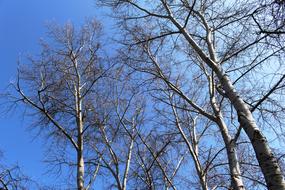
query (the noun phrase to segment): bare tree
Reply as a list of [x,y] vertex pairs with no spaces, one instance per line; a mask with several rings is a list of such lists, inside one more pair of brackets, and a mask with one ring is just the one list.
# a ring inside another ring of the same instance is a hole
[[[285,189],[285,184],[280,168],[267,140],[261,131],[262,124],[257,125],[252,112],[268,99],[267,95],[260,97],[256,104],[247,103],[246,99],[251,95],[256,97],[256,93],[245,93],[240,89],[251,87],[254,83],[241,82],[247,80],[247,73],[255,74],[256,78],[265,77],[262,73],[256,73],[256,67],[268,63],[283,50],[282,46],[277,47],[270,43],[269,33],[259,34],[255,32],[260,29],[258,24],[252,16],[257,7],[257,2],[253,1],[247,3],[226,1],[168,1],[162,0],[148,4],[148,1],[115,1],[101,1],[103,5],[111,6],[114,10],[125,35],[124,42],[127,48],[122,50],[127,64],[134,69],[148,73],[165,82],[171,90],[188,101],[189,105],[202,115],[214,121],[220,128],[227,149],[233,189],[245,189],[244,185],[241,180],[239,165],[235,151],[236,141],[239,137],[241,129],[244,130],[252,145],[268,189]],[[193,79],[197,78],[207,81],[204,85],[210,86],[206,93],[201,91],[201,95],[206,96],[212,109],[202,106],[202,99],[196,100],[184,94],[185,84],[172,82],[178,80],[181,73],[189,71],[188,78]],[[225,123],[237,124],[241,127],[230,136],[229,128]],[[283,77],[276,84],[280,89]],[[239,83],[233,80],[236,76]],[[236,113],[230,112],[233,107]],[[242,71],[242,75],[234,73]],[[278,74],[275,73],[274,78],[278,78]],[[279,70],[285,69],[280,65]],[[198,76],[193,72],[198,71]]]
[[[194,189],[231,189],[238,190],[267,188],[271,190],[284,190],[285,186],[281,166],[284,153],[272,150],[273,143],[265,138],[273,139],[272,130],[278,140],[284,140],[284,95],[285,69],[282,60],[284,55],[282,10],[284,5],[282,0],[264,4],[254,0],[247,2],[238,1],[202,0],[162,0],[158,1],[102,0],[101,4],[112,7],[122,33],[122,47],[118,52],[118,59],[109,59],[103,50],[101,43],[103,39],[101,25],[95,20],[89,20],[78,31],[70,22],[64,26],[50,25],[49,30],[50,41],[41,43],[42,49],[40,55],[28,58],[28,62],[19,64],[17,80],[12,84],[14,91],[8,95],[15,105],[20,104],[25,106],[28,115],[32,117],[36,128],[51,140],[46,161],[59,173],[67,167],[71,175],[76,181],[76,188],[82,190],[92,189],[98,176],[107,179],[109,189]],[[271,18],[264,17],[270,9]],[[71,182],[68,188],[75,185]]]
[[285,23],[285,16],[284,12],[285,8],[285,2],[282,0],[274,0],[270,1],[262,1],[256,9],[252,15],[254,21],[257,25],[261,33],[264,33],[272,35],[284,35],[285,33],[284,29]]
[[[88,164],[90,158],[100,160],[100,155],[93,154],[91,158],[89,157],[91,149],[88,147],[89,141],[94,139],[87,138],[89,131],[99,130],[94,127],[97,119],[101,113],[99,105],[106,97],[104,94],[104,84],[101,80],[112,67],[111,63],[106,59],[101,58],[103,54],[101,40],[102,42],[102,32],[101,25],[95,20],[89,20],[77,31],[72,24],[68,23],[62,27],[55,24],[49,25],[50,42],[41,42],[42,52],[38,57],[28,57],[28,63],[20,63],[18,71],[18,75],[16,83],[12,84],[16,91],[16,95],[12,92],[9,96],[14,103],[22,103],[27,107],[36,127],[50,138],[54,140],[50,149],[50,153],[55,153],[49,161],[55,166],[59,166],[63,165],[76,168],[76,179],[77,189],[81,190],[90,188],[94,181],[99,168],[99,163],[94,168],[94,164]],[[76,159],[73,159],[71,151],[76,153]]]
[[[100,155],[101,161],[102,172],[106,173],[107,176],[109,176],[109,184],[110,188],[115,188],[121,190],[126,190],[128,186],[129,177],[134,154],[134,143],[136,138],[135,131],[142,124],[143,118],[143,108],[140,101],[135,102],[137,103],[132,103],[134,96],[132,93],[128,93],[126,88],[122,87],[120,83],[113,81],[113,83],[109,85],[112,86],[113,91],[111,100],[110,105],[111,105],[108,116],[105,120],[98,121],[97,125],[99,129],[98,137],[98,141],[92,144],[92,148]],[[126,95],[130,95],[130,99],[125,99]],[[124,80],[122,83],[127,83]]]
[[8,166],[1,165],[0,168],[0,189],[7,190],[13,190],[11,189],[19,190],[24,190],[28,187],[28,183],[31,181],[28,177],[23,174],[18,166],[10,167],[6,167]]
[[0,189],[3,190],[25,190],[29,188],[36,188],[44,190],[48,190],[48,188],[44,188],[36,182],[30,177],[25,174],[24,173],[21,168],[18,164],[8,165],[10,164],[5,164],[6,160],[5,157],[1,151],[0,152],[0,157],[1,161],[0,166]]

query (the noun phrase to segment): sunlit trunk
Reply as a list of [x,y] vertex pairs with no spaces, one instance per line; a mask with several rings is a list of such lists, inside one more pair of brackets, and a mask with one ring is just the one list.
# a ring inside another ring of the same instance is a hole
[[238,120],[240,124],[246,133],[251,142],[255,152],[258,161],[265,179],[267,186],[269,190],[285,190],[285,183],[279,166],[277,160],[273,154],[264,135],[262,134],[257,125],[249,108],[243,100],[236,91],[229,78],[226,74],[221,71],[223,70],[215,67],[215,71],[218,77],[227,96],[231,102],[237,112],[238,116]]
[[82,135],[83,129],[82,113],[81,106],[81,101],[79,97],[79,99],[77,109],[78,114],[77,119],[77,126],[78,140],[77,145],[78,143],[77,158],[77,184],[78,190],[84,190],[84,165],[83,148],[83,133]]
[[241,176],[240,167],[237,156],[236,147],[234,140],[233,140],[229,134],[227,127],[223,120],[221,116],[218,117],[218,122],[217,122],[220,129],[221,134],[224,141],[227,153],[227,158],[229,163],[229,167],[231,178],[231,185],[234,190],[245,190],[245,185],[244,187],[243,181]]
[[249,108],[237,92],[232,83],[229,77],[225,74],[220,66],[209,58],[202,50],[185,28],[184,28],[178,23],[176,19],[170,18],[174,25],[178,28],[190,45],[204,62],[214,71],[218,78],[227,97],[237,112],[240,124],[245,131],[252,144],[258,161],[265,179],[267,186],[269,190],[285,190],[285,183],[279,166],[276,159],[273,154],[270,148],[266,139],[261,132],[258,127]]
[[85,189],[84,184],[84,169],[83,144],[83,121],[82,104],[81,87],[81,78],[80,74],[78,70],[78,64],[76,59],[74,58],[77,56],[73,55],[74,60],[73,58],[74,67],[76,71],[76,76],[77,78],[75,86],[76,110],[76,114],[77,134],[77,143],[78,147],[77,152],[77,186],[78,190],[83,190]]

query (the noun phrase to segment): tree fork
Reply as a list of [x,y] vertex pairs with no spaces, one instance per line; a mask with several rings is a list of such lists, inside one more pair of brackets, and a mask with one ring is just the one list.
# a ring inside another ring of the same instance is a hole
[[225,93],[237,112],[238,116],[238,120],[240,124],[245,131],[253,146],[258,162],[260,166],[266,182],[267,186],[269,190],[285,190],[285,182],[278,163],[269,146],[265,136],[261,132],[257,125],[249,108],[243,100],[236,91],[229,78],[222,70],[216,67],[214,70],[218,77],[221,83],[223,89]]

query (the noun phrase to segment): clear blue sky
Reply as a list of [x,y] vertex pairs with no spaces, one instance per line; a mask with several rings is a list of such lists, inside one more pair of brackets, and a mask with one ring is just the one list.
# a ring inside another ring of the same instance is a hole
[[[24,55],[28,53],[34,54],[39,52],[38,42],[41,37],[45,37],[45,24],[49,21],[55,21],[58,23],[64,23],[67,21],[71,21],[77,24],[83,23],[86,17],[99,16],[101,21],[105,24],[109,22],[107,18],[95,8],[95,0],[0,0],[0,63],[1,67],[0,74],[0,91],[2,92],[11,80],[15,78],[17,61],[19,54]],[[43,143],[39,138],[33,139],[33,135],[26,130],[28,121],[23,123],[23,119],[21,115],[15,113],[4,116],[0,116],[0,148],[4,153],[4,159],[0,161],[9,164],[18,163],[22,168],[25,173],[35,179],[48,184],[52,181],[49,177],[44,175],[45,170],[45,166],[42,162],[44,155],[44,147]]]

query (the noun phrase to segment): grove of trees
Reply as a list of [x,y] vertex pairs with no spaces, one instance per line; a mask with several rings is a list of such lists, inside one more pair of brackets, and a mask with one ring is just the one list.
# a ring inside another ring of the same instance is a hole
[[[111,44],[104,45],[105,34],[100,21],[95,19],[88,19],[79,29],[70,22],[62,26],[53,24],[48,27],[49,40],[42,42],[40,55],[31,56],[19,64],[16,80],[5,95],[10,109],[18,106],[26,108],[25,114],[33,121],[31,128],[39,132],[39,138],[45,138],[48,142],[46,162],[55,173],[70,173],[60,176],[68,181],[65,186],[58,189],[71,189],[86,190],[97,189],[100,183],[107,189],[131,190],[190,189],[215,190],[225,189],[238,190],[253,189],[285,190],[284,171],[284,159],[285,93],[285,0],[264,1],[196,0],[97,0],[97,5],[110,9],[110,15],[116,22],[118,34]],[[26,182],[27,178],[20,179],[11,187],[6,184],[7,175],[0,175],[0,188],[5,189],[30,189],[20,184]],[[115,46],[116,52],[108,52],[109,46]],[[50,186],[42,189],[55,189]]]

